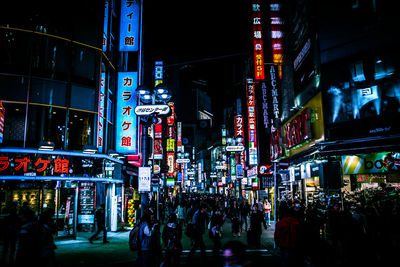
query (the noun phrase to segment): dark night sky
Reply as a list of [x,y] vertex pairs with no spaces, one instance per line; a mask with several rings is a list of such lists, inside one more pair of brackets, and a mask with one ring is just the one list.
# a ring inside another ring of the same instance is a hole
[[[213,98],[214,106],[213,112],[221,114],[221,110],[215,110],[233,102],[227,97],[233,95],[228,93],[231,87],[233,67],[230,59],[243,61],[250,48],[250,32],[248,18],[249,1],[237,1],[219,0],[217,1],[144,1],[144,30],[143,43],[146,72],[152,71],[154,60],[163,60],[166,66],[165,71],[167,76],[173,72],[168,65],[183,62],[189,62],[196,75],[191,74],[187,79],[207,80],[207,92]],[[245,56],[239,56],[229,57],[238,54],[245,54]],[[182,66],[178,64],[175,68]]]

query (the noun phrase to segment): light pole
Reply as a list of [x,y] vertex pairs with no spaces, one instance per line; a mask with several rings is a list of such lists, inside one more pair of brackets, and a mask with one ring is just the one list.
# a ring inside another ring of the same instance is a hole
[[[165,104],[171,99],[171,95],[169,94],[166,86],[161,83],[154,88],[150,88],[145,85],[139,86],[136,90],[139,96],[139,103],[140,105],[135,108],[136,115],[140,116],[142,125],[141,142],[142,163],[142,167],[148,167],[149,163],[148,160],[150,152],[148,136],[147,131],[149,127],[153,127],[158,121],[158,117],[168,115],[170,111],[169,106]],[[149,206],[148,192],[141,192],[141,215],[143,215],[143,211]],[[159,219],[159,210],[158,206],[159,200],[159,186],[157,186],[157,219]],[[154,171],[154,153],[152,159],[151,173],[151,177],[153,177]],[[153,137],[152,147],[154,148],[154,139]]]

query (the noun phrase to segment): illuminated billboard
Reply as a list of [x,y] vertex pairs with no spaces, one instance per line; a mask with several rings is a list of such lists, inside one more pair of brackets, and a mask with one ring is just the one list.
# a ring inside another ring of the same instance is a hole
[[103,152],[104,142],[104,124],[105,122],[104,117],[105,97],[105,74],[103,71],[101,74],[100,86],[98,106],[98,143],[97,141],[98,152],[101,153]]
[[118,75],[117,102],[116,111],[116,120],[115,124],[116,130],[116,151],[120,153],[138,153],[137,142],[137,117],[134,112],[136,105],[136,98],[137,98],[135,90],[137,87],[137,72],[119,72]]
[[120,32],[119,51],[138,51],[139,39],[139,28],[140,20],[139,22],[140,12],[140,1],[121,0],[121,11]]
[[260,3],[260,0],[252,0],[252,18],[253,42],[254,62],[255,72],[254,76],[255,80],[262,80],[265,78],[264,73],[264,61],[263,44],[262,23]]
[[246,82],[247,109],[248,119],[248,127],[249,161],[249,165],[256,165],[258,161],[257,158],[257,145],[256,122],[256,115],[255,104],[256,106],[255,93],[254,88],[253,79],[247,79]]

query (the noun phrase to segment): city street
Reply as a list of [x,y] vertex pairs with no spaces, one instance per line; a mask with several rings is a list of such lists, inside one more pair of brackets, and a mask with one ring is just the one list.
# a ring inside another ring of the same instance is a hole
[[[108,235],[109,244],[103,244],[101,234],[99,239],[95,240],[91,245],[87,239],[92,233],[80,233],[76,240],[57,240],[56,257],[61,266],[132,266],[135,261],[137,253],[129,251],[128,240],[129,230],[122,232],[109,232]],[[273,247],[273,224],[266,231],[264,230],[262,236],[262,246],[260,250],[250,249],[246,249],[246,255],[247,261],[251,266],[261,262],[265,265],[267,261],[269,266],[279,266],[279,255]],[[188,265],[187,260],[187,256],[190,250],[190,239],[183,234],[182,240],[183,248],[183,254],[181,258],[181,262],[183,266],[204,266],[204,262],[201,260],[200,251],[197,251],[192,262]],[[231,240],[239,240],[247,245],[246,238],[246,234],[244,231],[240,237],[233,237],[231,233],[231,225],[229,221],[224,224],[223,233],[222,245]],[[214,266],[224,266],[215,262],[212,254],[212,249],[213,245],[207,234],[204,234],[208,263]]]

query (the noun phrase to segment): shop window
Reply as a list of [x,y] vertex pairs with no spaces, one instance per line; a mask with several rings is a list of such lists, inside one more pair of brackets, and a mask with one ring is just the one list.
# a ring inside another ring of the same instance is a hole
[[68,148],[71,150],[82,150],[84,145],[94,145],[94,139],[96,135],[97,127],[95,127],[95,118],[96,114],[92,113],[71,110],[69,111],[68,134]]
[[0,32],[0,73],[29,74],[29,47],[27,44],[29,43],[30,35],[29,33],[2,29]]
[[40,141],[52,141],[55,145],[55,149],[63,149],[64,145],[65,137],[65,129],[66,109],[43,106],[34,105],[30,105],[28,113],[28,125],[27,146],[32,147],[38,148],[40,144]]
[[81,46],[73,46],[72,51],[72,67],[73,71],[72,74],[74,82],[80,82],[84,81],[89,83],[96,81],[96,77],[98,76],[96,72],[96,65],[99,61],[95,52],[88,48]]
[[2,102],[3,106],[5,110],[4,117],[4,121],[3,144],[6,146],[13,146],[22,147],[23,145],[24,139],[26,104],[18,104],[6,103]]
[[46,104],[60,106],[66,106],[66,84],[59,82],[52,81],[40,79],[32,79],[30,97],[30,102],[35,103]]
[[72,85],[71,90],[71,108],[86,110],[91,111],[97,111],[97,105],[95,105],[95,101],[96,93],[94,89],[95,88],[83,87],[85,86]]
[[1,100],[26,102],[27,94],[27,82],[29,80],[21,76],[2,76],[0,75]]

